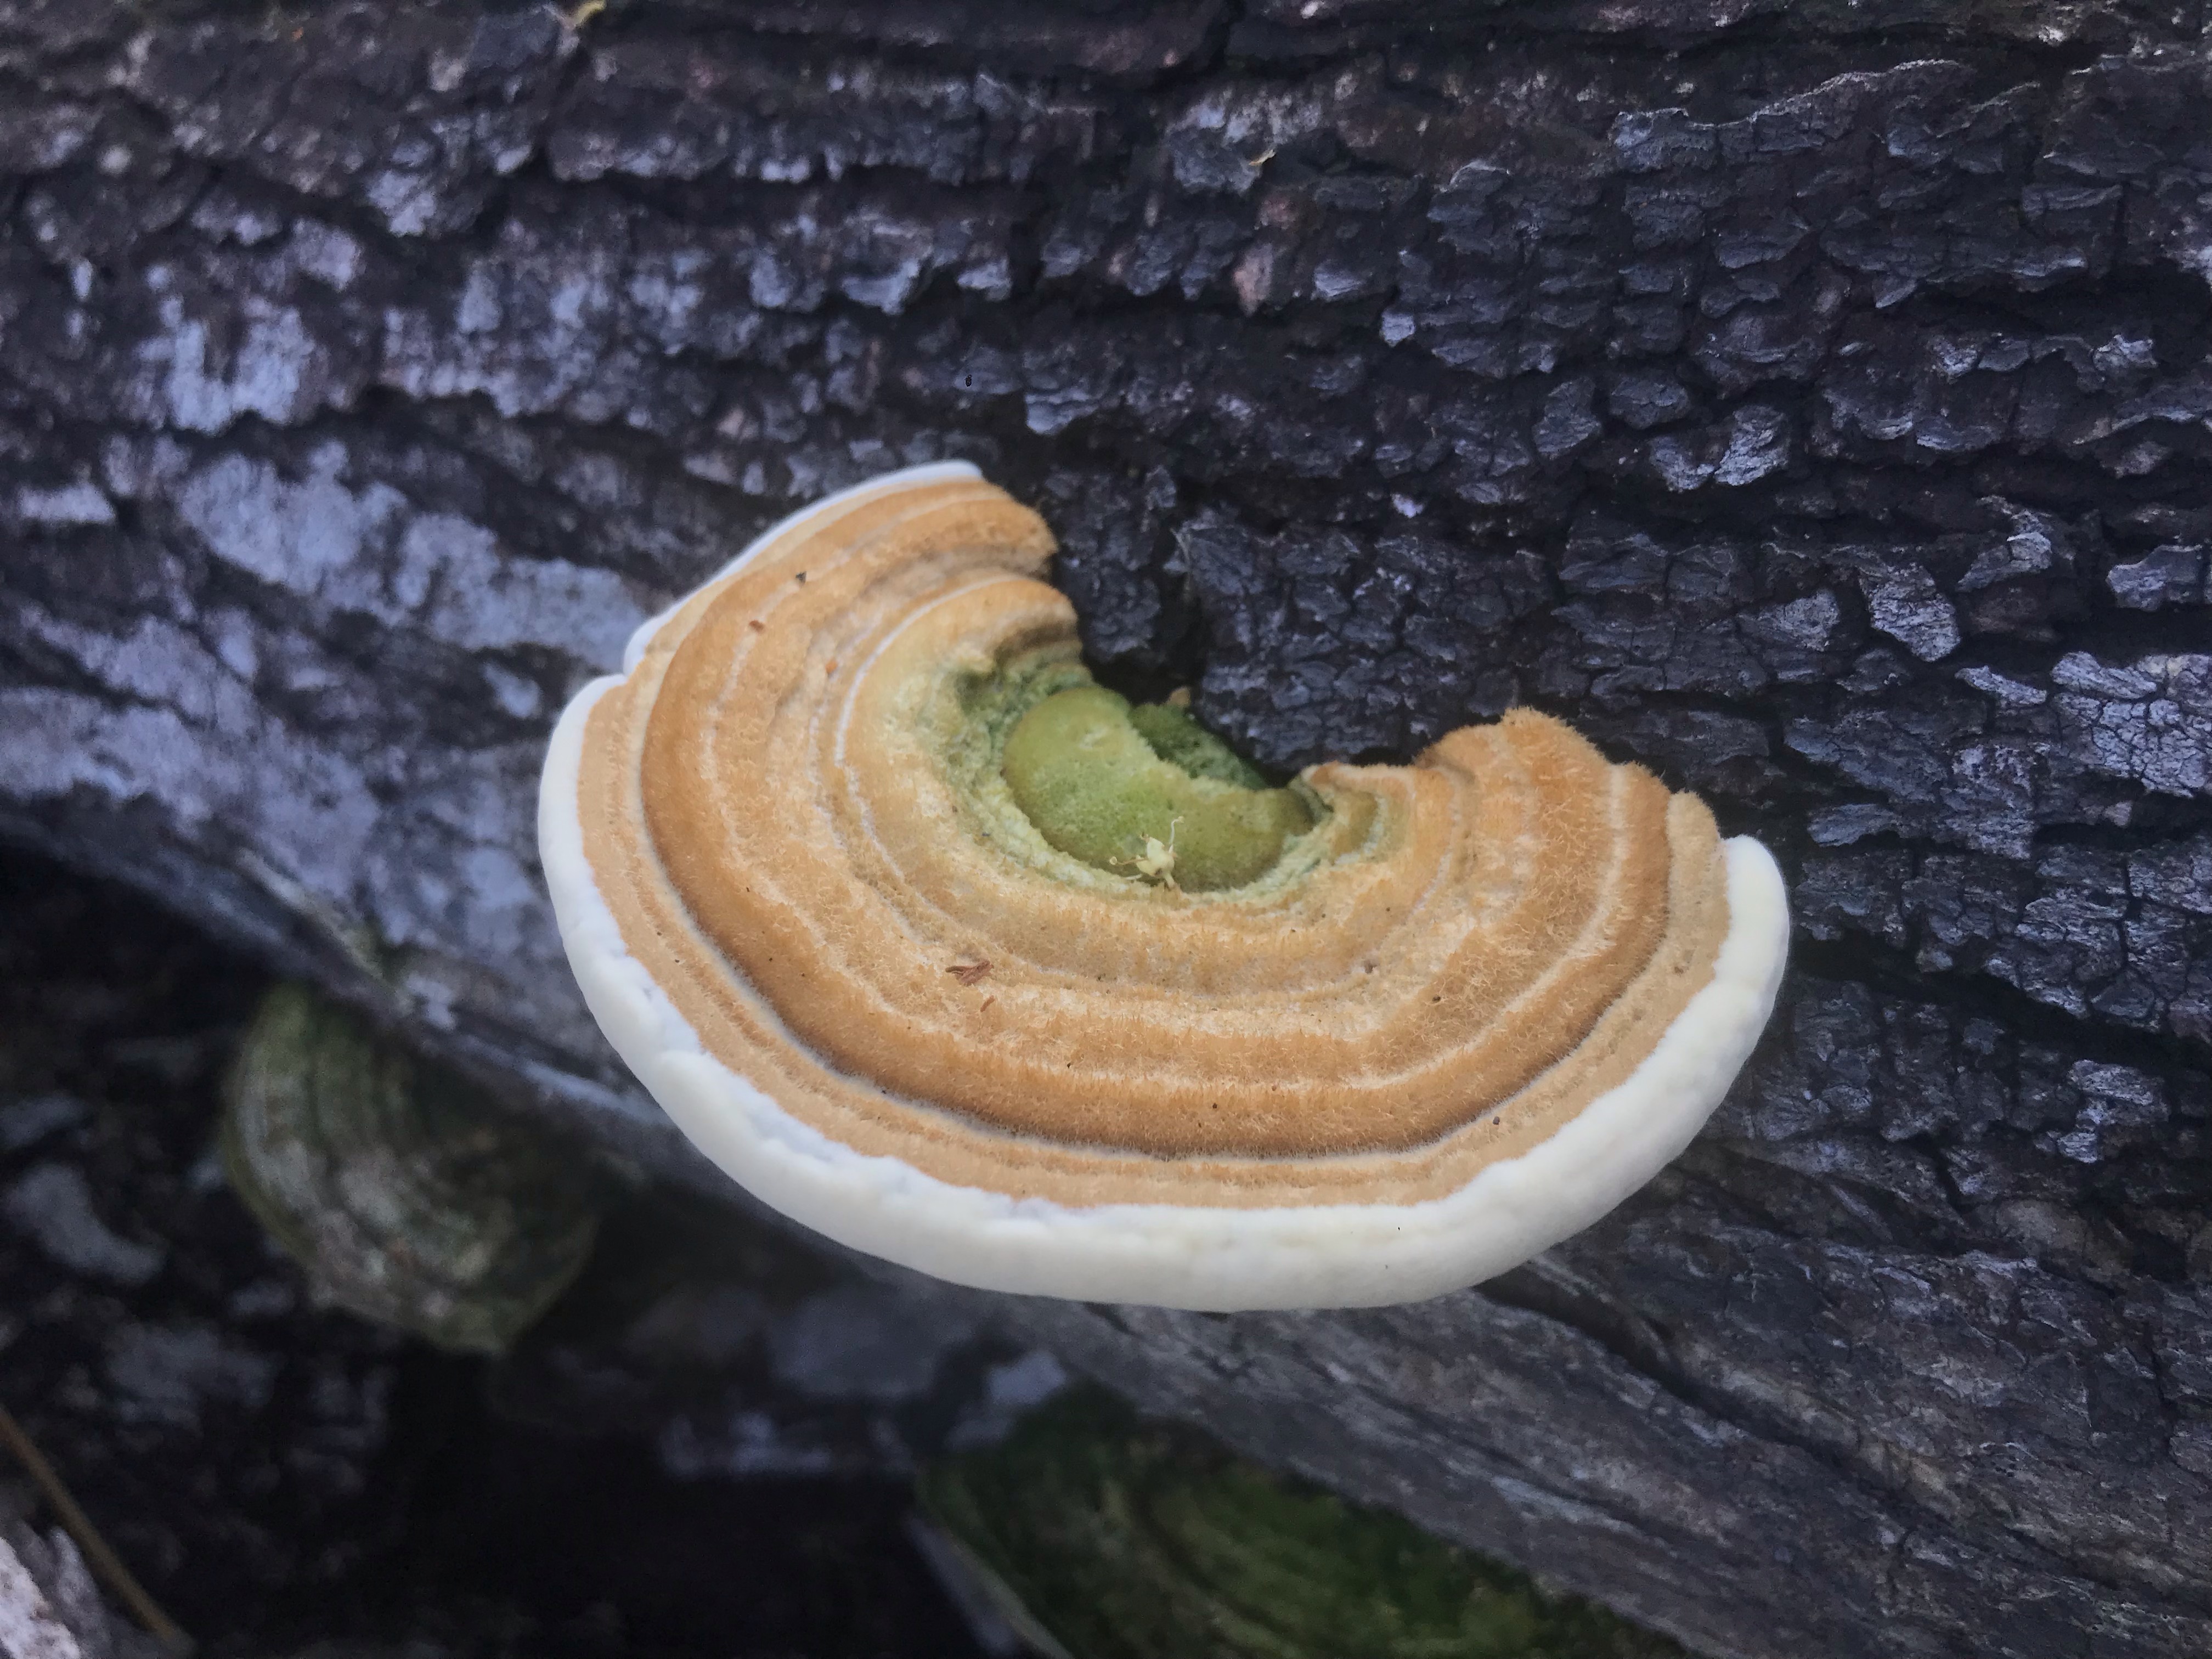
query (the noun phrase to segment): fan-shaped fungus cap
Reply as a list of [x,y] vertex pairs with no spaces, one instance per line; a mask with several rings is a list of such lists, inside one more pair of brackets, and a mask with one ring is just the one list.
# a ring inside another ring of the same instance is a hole
[[1614,765],[1561,722],[1527,711],[1449,734],[1408,767],[1319,764],[1277,790],[1176,709],[1137,710],[1088,684],[1067,601],[1040,579],[1054,544],[1041,520],[963,465],[894,473],[827,500],[779,525],[633,641],[623,674],[586,687],[559,722],[543,781],[540,843],[562,934],[588,1004],[623,1058],[695,1144],[761,1200],[844,1243],[958,1282],[1007,1291],[1206,1309],[1376,1304],[1421,1298],[1500,1273],[1603,1214],[1683,1149],[1737,1073],[1772,1006],[1785,953],[1786,902],[1773,860],[1752,840],[1721,841],[1707,808],[1635,767]]

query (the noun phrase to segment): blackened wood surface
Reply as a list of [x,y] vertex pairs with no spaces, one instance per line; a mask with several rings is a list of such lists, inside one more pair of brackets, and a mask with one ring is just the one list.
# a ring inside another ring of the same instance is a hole
[[1690,1157],[1618,1217],[1483,1291],[1387,1313],[1221,1319],[1010,1304],[1010,1316],[1149,1405],[1585,1590],[1720,1656],[2187,1656],[2212,1652],[2212,82],[2201,6],[2023,0],[1640,0],[1450,9],[1389,0],[1063,5],[946,0],[619,6],[574,24],[546,7],[14,3],[0,13],[0,815],[7,832],[136,880],[210,927],[356,998],[611,1143],[674,1167],[682,1156],[596,1037],[561,961],[532,858],[533,774],[553,713],[644,616],[791,505],[896,463],[967,455],[1053,520],[1095,656],[1137,686],[1196,679],[1201,714],[1266,761],[1405,754],[1449,725],[1523,701],[1559,712],[1770,842],[1795,883],[1798,963],[1761,1058]]

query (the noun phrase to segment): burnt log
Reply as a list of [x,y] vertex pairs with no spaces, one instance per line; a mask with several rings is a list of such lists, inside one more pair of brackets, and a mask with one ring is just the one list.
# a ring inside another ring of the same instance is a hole
[[1597,0],[1431,7],[1391,0],[850,0],[551,6],[0,3],[0,834],[137,884],[206,927],[351,1000],[525,1104],[680,1181],[700,1170],[599,1041],[562,963],[532,852],[534,774],[552,715],[650,612],[792,506],[896,464],[967,457],[1051,520],[1096,665],[1133,690],[1194,684],[1200,716],[1264,763],[1405,756],[1449,726],[1523,702],[1560,714],[1777,849],[1798,906],[1795,967],[1769,1041],[1717,1120],[1676,1169],[1611,1219],[1498,1282],[1420,1306],[1362,1314],[1213,1317],[1005,1300],[992,1313],[1157,1411],[1602,1600],[1715,1656],[2200,1656],[2212,1650],[2212,64],[2201,0]]

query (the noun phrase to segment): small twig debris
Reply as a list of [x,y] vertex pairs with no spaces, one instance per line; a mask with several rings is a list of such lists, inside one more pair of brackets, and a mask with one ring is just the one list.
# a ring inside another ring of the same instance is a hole
[[84,1555],[94,1571],[129,1608],[142,1626],[174,1655],[191,1655],[196,1645],[192,1639],[161,1610],[102,1537],[57,1473],[11,1413],[0,1406],[0,1440],[17,1459],[49,1503],[63,1527]]

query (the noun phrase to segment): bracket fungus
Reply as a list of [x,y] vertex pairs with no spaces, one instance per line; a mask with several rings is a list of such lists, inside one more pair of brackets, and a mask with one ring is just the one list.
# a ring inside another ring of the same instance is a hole
[[319,1297],[454,1352],[501,1352],[547,1309],[582,1271],[598,1233],[599,1202],[594,1180],[541,1130],[501,1110],[459,1078],[436,1067],[417,1066],[346,1012],[296,985],[280,985],[264,997],[227,1078],[221,1148],[230,1185],[278,1243],[306,1269]]
[[1039,517],[957,463],[884,476],[793,514],[633,639],[623,673],[586,686],[558,723],[540,792],[540,846],[562,933],[588,1004],[620,1054],[696,1145],[760,1200],[846,1244],[955,1281],[1004,1291],[1212,1310],[1382,1304],[1434,1296],[1509,1268],[1610,1210],[1688,1144],[1748,1055],[1778,989],[1788,924],[1779,873],[1757,842],[1721,839],[1705,805],[1601,754],[1563,723],[1528,710],[1449,733],[1408,766],[1315,765],[1279,789],[1175,707],[1137,708],[1090,682],[1067,600],[1042,580],[1054,543]]

